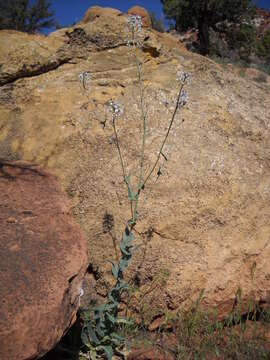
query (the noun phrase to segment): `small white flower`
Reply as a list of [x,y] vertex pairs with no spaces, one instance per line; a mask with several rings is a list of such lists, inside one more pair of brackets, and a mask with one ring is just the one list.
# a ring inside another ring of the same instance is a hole
[[188,100],[188,96],[186,91],[184,90],[182,90],[179,100],[178,106],[179,105],[181,107],[185,106]]
[[114,117],[119,117],[123,112],[123,108],[122,110],[121,105],[111,100],[109,103],[109,111],[112,112],[112,113]]
[[132,15],[128,16],[126,28],[127,38],[126,42],[128,46],[136,46],[141,47],[142,45],[142,19],[140,16],[136,15]]
[[185,84],[189,85],[191,81],[191,74],[187,72],[179,71],[178,70],[177,77],[177,81],[181,84]]
[[84,86],[82,87],[86,88],[86,83],[91,80],[91,76],[89,72],[85,71],[81,73],[80,73],[78,77],[79,77],[79,82]]

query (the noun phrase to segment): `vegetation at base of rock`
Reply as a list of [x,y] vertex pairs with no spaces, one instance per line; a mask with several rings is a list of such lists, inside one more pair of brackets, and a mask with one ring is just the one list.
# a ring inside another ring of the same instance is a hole
[[192,1],[180,0],[160,0],[163,6],[163,10],[166,15],[167,19],[175,21],[175,29],[179,31],[184,31],[193,27],[198,28],[199,46],[200,53],[203,55],[209,54],[210,42],[209,34],[211,29],[218,31],[217,23],[226,21],[234,23],[238,23],[244,19],[247,19],[254,15],[254,7],[250,0],[228,0],[210,1],[212,2],[198,0]]
[[130,340],[130,345],[132,349],[131,355],[136,348],[142,349],[140,353],[149,351],[156,352],[161,355],[162,359],[190,360],[197,359],[218,359],[229,360],[233,359],[237,360],[248,359],[253,360],[258,359],[265,360],[269,358],[270,354],[270,349],[268,341],[270,326],[270,309],[260,307],[258,303],[250,300],[247,314],[242,314],[241,291],[239,288],[235,296],[236,304],[224,320],[219,320],[215,311],[206,309],[202,305],[203,291],[199,298],[186,309],[181,308],[175,312],[169,312],[166,310],[157,327],[154,331],[149,331],[149,325],[141,321],[135,325],[123,327],[122,332],[123,336]]
[[[250,300],[248,313],[243,316],[240,301],[223,320],[218,320],[215,311],[206,309],[202,306],[203,294],[202,292],[200,298],[185,309],[180,307],[176,313],[164,311],[164,316],[158,327],[150,332],[148,323],[138,321],[132,321],[119,326],[119,334],[129,342],[129,348],[123,357],[117,359],[136,359],[136,354],[145,355],[144,359],[150,354],[156,353],[158,358],[169,360],[219,359],[228,360],[268,360],[270,355],[269,339],[270,323],[270,308],[263,308],[257,303]],[[81,346],[80,337],[81,327],[78,321],[53,351],[45,356],[42,360],[52,360],[56,358],[60,360],[83,360],[87,358],[79,353]],[[236,295],[239,301],[240,290]]]
[[55,26],[54,15],[53,11],[49,9],[51,5],[47,0],[37,0],[33,3],[28,0],[0,0],[0,29],[13,29],[19,31],[30,33],[34,33],[39,31],[45,28],[51,28]]
[[82,318],[84,323],[81,336],[82,341],[91,357],[96,358],[101,353],[105,353],[108,359],[112,358],[113,354],[121,352],[125,339],[118,334],[119,325],[130,322],[126,319],[118,316],[118,307],[120,303],[122,293],[128,289],[128,285],[123,280],[123,275],[124,271],[128,266],[132,256],[133,240],[135,238],[127,225],[120,244],[121,252],[121,258],[118,264],[112,262],[112,273],[116,281],[116,283],[107,295],[107,302],[103,305],[95,307],[92,312],[87,309],[82,312]]

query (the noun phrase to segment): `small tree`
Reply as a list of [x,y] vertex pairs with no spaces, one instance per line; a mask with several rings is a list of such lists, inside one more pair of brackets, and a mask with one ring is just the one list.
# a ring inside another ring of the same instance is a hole
[[270,62],[270,29],[266,31],[263,36],[259,41],[257,45],[257,53],[260,57],[264,58],[268,61]]
[[230,49],[237,50],[241,59],[249,62],[249,57],[254,50],[256,46],[256,39],[257,35],[256,32],[256,28],[248,24],[240,24],[239,26],[233,25],[226,29],[226,36],[228,44]]
[[50,28],[55,26],[55,22],[53,17],[54,13],[49,9],[51,4],[45,0],[36,0],[31,6],[29,0],[0,0],[0,29],[12,29],[24,32],[33,33],[37,32],[44,28]]
[[158,19],[155,13],[156,12],[151,11],[149,14],[151,19],[153,29],[159,32],[165,32],[165,29],[162,19]]
[[175,28],[179,31],[184,31],[193,27],[197,27],[200,46],[200,52],[203,56],[209,54],[209,47],[210,43],[209,38],[209,31],[211,27],[214,31],[219,31],[217,25],[218,23],[226,21],[234,23],[240,22],[249,18],[254,12],[254,7],[251,3],[251,0],[161,0],[163,6],[163,10],[166,15],[167,19],[175,21]]

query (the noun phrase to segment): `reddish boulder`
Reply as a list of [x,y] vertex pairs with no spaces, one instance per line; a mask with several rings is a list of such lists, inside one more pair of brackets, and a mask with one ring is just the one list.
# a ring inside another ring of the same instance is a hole
[[146,9],[142,7],[138,6],[133,6],[135,7],[130,8],[127,13],[129,15],[137,15],[141,17],[142,19],[142,23],[144,27],[152,28],[152,22],[150,17]]
[[65,195],[61,189],[56,177],[28,163],[22,162],[8,162],[0,160],[0,222],[1,230],[0,253],[0,359],[16,360],[33,359],[40,357],[52,348],[75,321],[80,298],[82,280],[87,266],[87,252],[86,243],[81,233],[78,225],[74,222],[70,213],[70,206]]
[[94,21],[96,18],[103,17],[114,16],[118,16],[122,15],[122,12],[119,10],[112,8],[105,8],[98,6],[91,6],[86,12],[81,22],[83,24]]

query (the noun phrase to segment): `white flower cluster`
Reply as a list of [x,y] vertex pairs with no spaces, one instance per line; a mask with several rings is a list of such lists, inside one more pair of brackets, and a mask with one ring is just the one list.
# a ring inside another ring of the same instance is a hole
[[89,72],[85,71],[81,73],[80,73],[78,77],[79,77],[79,82],[84,86],[82,87],[86,88],[86,83],[91,80],[91,76]]
[[179,107],[181,107],[185,106],[188,101],[188,96],[186,91],[184,90],[182,90],[179,100],[179,104],[178,102]]
[[187,72],[179,71],[178,70],[177,77],[177,81],[181,84],[185,84],[189,85],[191,81],[191,74]]
[[109,103],[109,111],[112,112],[113,116],[114,117],[118,117],[123,113],[123,109],[121,108],[120,104],[117,103],[111,100]]
[[126,42],[128,46],[135,46],[133,45],[140,47],[142,46],[142,18],[138,15],[130,15],[127,20],[126,30],[127,36]]

